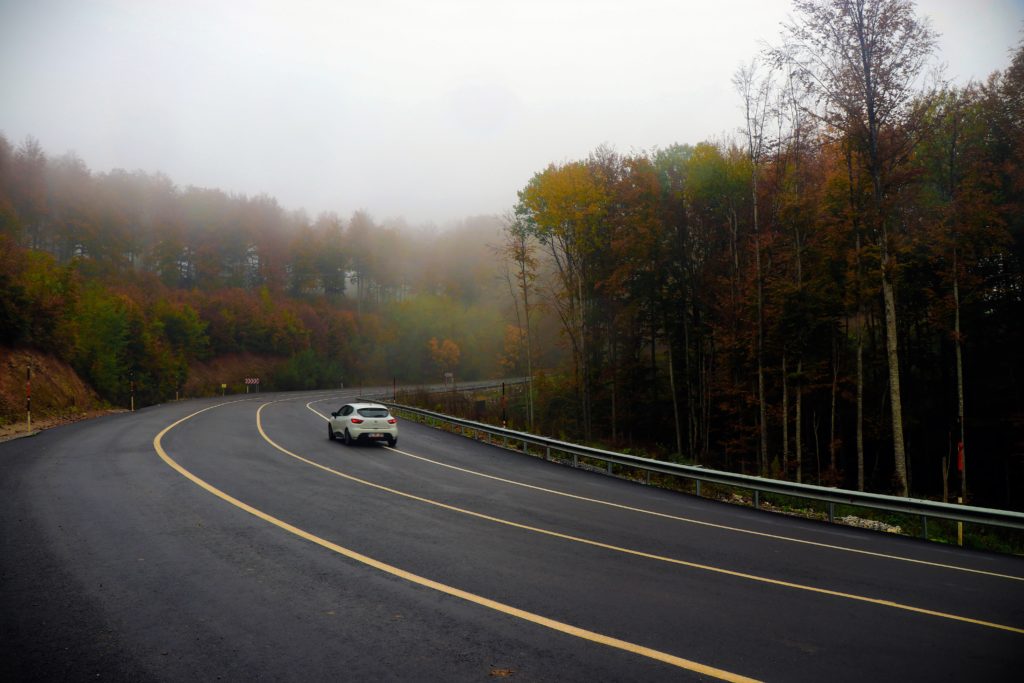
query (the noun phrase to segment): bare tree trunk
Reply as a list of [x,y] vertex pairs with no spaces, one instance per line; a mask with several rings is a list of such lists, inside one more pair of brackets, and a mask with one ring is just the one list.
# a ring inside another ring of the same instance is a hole
[[684,342],[684,370],[686,374],[686,378],[688,417],[688,457],[695,462],[698,427],[697,410],[699,406],[699,401],[695,395],[691,359],[690,340],[688,316],[684,310],[683,320]]
[[858,491],[864,491],[865,482],[864,459],[863,414],[864,395],[863,360],[863,320],[858,320],[856,359],[856,437],[858,484]]
[[787,373],[786,358],[785,349],[783,349],[782,368],[782,471],[787,473],[789,464],[789,429],[788,425],[789,413],[789,403]]
[[[760,437],[760,464],[759,469],[762,476],[767,475],[768,465],[768,438],[763,361],[763,340],[764,334],[763,311],[763,289],[761,267],[761,254],[759,234],[755,233],[757,296],[758,335],[757,342],[757,370]],[[757,227],[756,181],[755,181],[754,206],[754,213],[755,231]]]
[[833,365],[831,395],[830,418],[829,450],[830,462],[830,477],[837,478],[837,472],[835,446],[836,401],[838,378],[838,355],[835,336],[833,335],[832,343],[833,345]]
[[612,439],[613,444],[617,443],[618,438],[617,423],[617,415],[616,382],[617,378],[616,371],[618,364],[616,354],[616,347],[614,335],[614,331],[610,333],[609,347],[609,351],[611,362],[611,417]]
[[[764,151],[764,129],[768,111],[768,101],[773,90],[771,74],[761,79],[757,75],[758,63],[756,59],[749,67],[743,67],[734,75],[733,82],[742,97],[745,111],[745,127],[748,156],[751,164],[751,181],[752,231],[754,235],[757,295],[757,388],[759,435],[759,447],[758,468],[760,476],[766,476],[768,469],[768,433],[766,409],[763,350],[764,326],[763,311],[764,305],[760,231],[758,208],[759,167]],[[735,268],[738,275],[739,268],[736,244],[737,238],[735,226],[733,233]]]
[[731,236],[731,248],[733,259],[733,268],[731,282],[731,302],[732,306],[731,311],[733,319],[733,330],[735,335],[738,324],[738,316],[737,316],[739,292],[739,279],[738,226],[739,220],[734,208],[730,208],[729,213],[729,220]]
[[856,278],[855,283],[857,336],[855,357],[856,373],[856,426],[857,487],[859,491],[863,491],[865,487],[863,421],[864,378],[863,371],[863,349],[865,317],[862,292],[861,235],[855,179],[853,168],[853,158],[851,149],[848,145],[845,150],[849,188],[849,203],[855,236],[855,258]]
[[564,292],[564,297],[553,296],[552,302],[566,334],[570,339],[574,373],[576,397],[580,404],[580,423],[586,436],[588,427],[587,408],[588,404],[585,392],[585,345],[582,337],[583,327],[581,270],[569,244],[563,239],[553,239],[548,242],[549,252],[557,270],[558,278]]
[[795,409],[796,413],[795,432],[796,472],[796,481],[802,484],[802,381],[802,358],[798,360],[798,366],[797,370],[798,380],[795,388],[796,396],[796,404]]
[[948,481],[949,477],[948,464],[948,455],[942,457],[941,464],[941,469],[943,492],[942,502],[948,502]]
[[527,353],[527,370],[528,374],[527,391],[527,404],[529,431],[533,432],[535,427],[534,424],[534,392],[532,384],[533,379],[532,366],[532,350],[531,335],[529,327],[530,323],[528,311],[526,317],[527,330],[526,331]]
[[821,486],[821,466],[820,449],[819,426],[819,422],[816,411],[812,409],[812,428],[814,436],[815,457],[816,467],[816,484]]
[[965,410],[962,347],[962,341],[960,323],[960,303],[957,266],[957,250],[954,246],[953,257],[953,264],[954,276],[953,280],[954,308],[955,315],[954,322],[955,351],[956,359],[958,410],[958,420],[960,430],[958,452],[958,468],[960,469],[961,499],[963,503],[967,503],[966,466],[965,430]]
[[527,406],[529,431],[534,431],[533,389],[532,384],[532,340],[529,299],[529,284],[526,271],[526,262],[525,256],[520,262],[520,280],[523,296],[523,303],[525,323],[526,349],[526,356],[528,377],[527,388]]
[[581,370],[582,413],[585,441],[591,441],[592,434],[589,359],[587,353],[585,322],[586,308],[583,295],[583,279],[581,274],[577,279],[577,285],[579,305],[578,310],[578,326],[581,356]]
[[701,460],[705,461],[710,449],[710,428],[711,396],[711,377],[713,369],[715,348],[713,333],[706,346],[702,341],[701,378]]
[[907,481],[907,468],[902,421],[902,407],[899,372],[899,362],[895,303],[893,287],[886,269],[888,258],[883,247],[882,285],[885,313],[885,326],[889,379],[890,399],[894,448],[895,470],[900,495],[909,496]]
[[616,383],[614,377],[613,377],[611,385],[611,411],[612,443],[614,444],[618,442],[617,422],[616,399]]
[[669,337],[668,342],[668,366],[670,387],[672,402],[676,442],[676,457],[682,456],[682,437],[675,380],[673,350],[673,346]]

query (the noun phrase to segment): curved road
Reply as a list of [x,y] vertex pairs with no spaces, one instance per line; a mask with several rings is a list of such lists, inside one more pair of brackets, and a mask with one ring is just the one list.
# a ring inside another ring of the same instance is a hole
[[559,466],[402,421],[398,448],[344,446],[326,439],[324,416],[352,395],[320,392],[181,402],[62,427],[0,446],[0,677],[4,680],[490,680],[592,681],[597,680],[1018,680],[1024,663],[1024,561],[728,506]]

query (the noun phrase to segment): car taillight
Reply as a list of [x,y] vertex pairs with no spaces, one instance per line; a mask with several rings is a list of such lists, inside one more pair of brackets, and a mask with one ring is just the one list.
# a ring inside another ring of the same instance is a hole
[[393,417],[392,417],[387,420],[389,424],[395,424],[397,421],[397,419]]
[[359,418],[352,418],[350,423],[356,424],[360,424],[364,422],[364,420]]

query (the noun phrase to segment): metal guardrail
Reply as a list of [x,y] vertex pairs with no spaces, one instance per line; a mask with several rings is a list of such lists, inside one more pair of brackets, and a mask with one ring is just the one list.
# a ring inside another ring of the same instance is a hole
[[[450,416],[393,402],[381,397],[373,397],[375,401],[385,404],[405,417],[414,416],[420,421],[435,426],[445,424],[460,428],[460,432],[478,439],[484,434],[492,445],[498,438],[498,445],[526,452],[532,447],[543,451],[546,460],[552,460],[552,452],[561,453],[572,457],[573,467],[580,467],[580,457],[606,463],[606,469],[611,475],[613,464],[646,471],[660,473],[694,481],[697,495],[701,495],[701,483],[705,482],[750,490],[754,496],[754,507],[760,507],[760,493],[778,494],[827,503],[829,522],[835,521],[835,504],[849,505],[920,517],[922,521],[923,536],[927,537],[927,518],[934,518],[1024,530],[1024,513],[848,490],[786,481],[709,469],[702,467],[666,462],[593,448]],[[476,388],[496,385],[480,383]]]
[[[526,378],[514,378],[501,381],[489,380],[464,382],[450,385],[439,384],[423,385],[400,385],[392,387],[391,391],[384,393],[363,395],[358,399],[383,403],[390,397],[398,393],[406,393],[420,391],[431,394],[457,393],[476,390],[497,388],[525,383],[530,381]],[[393,402],[388,405],[398,405]]]

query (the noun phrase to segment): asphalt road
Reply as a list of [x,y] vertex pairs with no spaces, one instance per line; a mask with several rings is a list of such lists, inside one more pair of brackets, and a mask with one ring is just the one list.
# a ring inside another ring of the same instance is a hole
[[345,394],[318,392],[175,403],[48,430],[36,437],[0,444],[0,680],[382,680],[671,681],[740,677],[775,681],[1018,680],[1024,667],[1024,561],[729,506],[568,468],[402,421],[398,447],[349,447],[327,440],[324,415],[341,405]]

